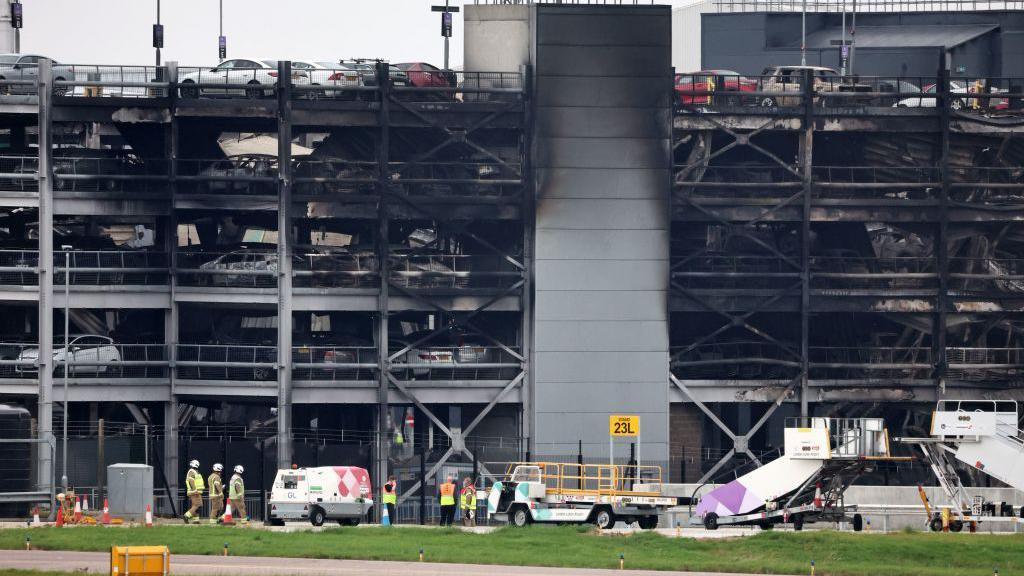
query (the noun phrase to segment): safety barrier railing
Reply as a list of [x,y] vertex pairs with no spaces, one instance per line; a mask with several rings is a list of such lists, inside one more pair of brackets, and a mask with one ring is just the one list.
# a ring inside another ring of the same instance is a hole
[[997,10],[1024,10],[1024,2],[1016,0],[860,0],[855,7],[850,0],[758,0],[715,0],[714,4],[718,12],[724,13],[739,12],[782,12],[799,13],[803,11],[818,13],[897,13],[943,11],[958,12],[967,12]]
[[345,252],[307,253],[296,254],[292,262],[293,274],[293,285],[297,288],[372,288],[378,286],[379,270],[376,254],[368,252],[349,253]]
[[932,348],[923,346],[895,347],[864,346],[850,347],[833,347],[812,346],[807,350],[811,377],[823,379],[852,379],[865,378],[869,379],[888,378],[927,378],[934,367],[934,357]]
[[1017,294],[1024,293],[1024,259],[1014,258],[985,258],[953,257],[949,260],[949,267],[950,289],[960,291],[989,292],[997,293],[1001,292]]
[[176,374],[179,379],[186,380],[269,381],[277,378],[277,346],[265,346],[204,344],[177,344],[175,355]]
[[[514,377],[521,371],[522,361],[508,350],[520,354],[519,347],[511,346],[507,349],[494,345],[467,344],[460,346],[433,346],[428,343],[414,348],[390,363],[391,372],[400,380],[508,380]],[[402,350],[398,344],[393,343],[390,347],[392,353]]]
[[242,249],[229,252],[179,251],[177,255],[177,280],[179,285],[194,287],[233,287],[272,288],[277,286],[277,272],[279,268],[279,260],[275,250],[250,250]]
[[[997,382],[1006,385],[1019,386],[1020,379],[1024,374],[1024,350],[1017,348],[957,347],[946,348],[946,360],[948,365],[947,378],[968,382]],[[1009,382],[1011,379],[1018,383]]]
[[[100,150],[65,150],[57,149],[52,160],[54,190],[58,192],[73,191],[86,191],[113,192],[117,191],[165,193],[168,189],[168,161],[161,159],[143,159],[106,153]],[[89,153],[95,156],[84,155]]]
[[370,161],[360,161],[324,158],[302,158],[293,160],[293,171],[294,191],[295,195],[325,197],[364,196],[377,197],[377,163]]
[[938,278],[934,259],[929,257],[880,257],[854,255],[826,256],[815,255],[810,258],[811,280],[811,287],[820,290],[884,290],[929,289],[937,285]]
[[785,422],[785,428],[827,428],[832,457],[869,457],[888,456],[888,443],[885,437],[884,421],[880,418],[834,418],[812,417],[786,417]]
[[412,196],[510,197],[520,194],[524,180],[522,163],[515,160],[501,161],[394,162],[389,163],[390,181],[393,186],[401,186]]
[[69,283],[76,286],[87,285],[103,286],[108,285],[162,285],[168,282],[169,274],[167,253],[159,251],[86,251],[54,251],[54,285],[64,284],[65,263],[68,262],[70,271]]
[[359,70],[349,67],[302,69],[297,71],[293,63],[293,72],[301,71],[305,76],[301,82],[293,82],[292,91],[292,99],[355,101],[379,101],[379,88],[375,81],[375,70]]
[[38,157],[23,155],[5,155],[0,157],[0,189],[4,190],[38,192]]
[[801,177],[794,169],[787,169],[778,165],[740,164],[742,165],[722,165],[686,167],[677,165],[675,168],[677,175],[674,181],[674,188],[694,197],[723,198],[744,198],[787,197],[799,191],[802,186]]
[[438,289],[507,288],[524,277],[524,271],[516,267],[507,259],[498,255],[477,255],[421,254],[394,254],[390,256],[390,283],[408,289]]
[[[622,492],[632,491],[632,484],[638,482],[657,484],[662,484],[662,470],[660,466],[640,465],[586,464],[563,462],[525,462],[509,464],[503,477],[515,481],[543,482],[549,491],[562,494],[570,494],[584,492],[594,492],[605,495],[610,495]],[[537,473],[532,473],[535,466]],[[518,475],[515,471],[519,467]]]
[[90,98],[103,97],[144,98],[167,98],[169,85],[167,71],[164,67],[143,66],[63,64],[52,64],[52,71],[54,91],[55,95]]
[[779,345],[763,341],[706,342],[695,346],[671,346],[670,351],[671,356],[670,369],[678,378],[690,380],[708,378],[735,379],[779,379],[791,377],[800,364],[796,350],[788,350]]
[[[66,358],[69,379],[116,378],[162,378],[167,376],[168,362],[167,345],[161,344],[83,343],[72,337],[70,354]],[[34,379],[38,377],[38,367],[37,363],[39,348],[37,343],[0,343],[0,378],[25,378]],[[64,377],[66,349],[62,338],[56,338],[53,345],[54,355],[51,368],[55,377]]]
[[34,64],[4,64],[0,66],[0,97],[19,95],[37,95],[38,89],[38,65]]
[[253,155],[229,158],[213,159],[179,159],[175,161],[177,188],[177,192],[187,194],[191,193],[202,194],[231,195],[235,194],[250,195],[276,195],[278,174],[277,157]]
[[372,346],[337,346],[304,345],[292,347],[293,380],[328,381],[349,381],[372,380],[376,378],[377,359],[377,349]]
[[830,199],[865,199],[928,200],[937,199],[942,180],[940,168],[936,166],[813,166],[812,171],[814,197]]
[[678,286],[695,289],[742,290],[753,288],[769,289],[789,286],[799,279],[800,271],[790,262],[776,256],[706,252],[680,256],[673,259],[671,271],[672,282]]
[[33,286],[38,284],[38,264],[39,256],[37,250],[0,250],[0,285],[11,286]]
[[[225,69],[209,66],[179,66],[177,82],[178,96],[185,101],[200,98],[234,98],[267,99],[276,96],[278,80],[278,68],[251,68]],[[309,76],[305,71],[293,70],[291,83],[295,85],[309,84]]]

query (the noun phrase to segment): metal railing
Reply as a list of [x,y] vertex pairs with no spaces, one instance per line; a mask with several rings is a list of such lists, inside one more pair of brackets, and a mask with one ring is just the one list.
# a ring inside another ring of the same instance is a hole
[[392,284],[409,289],[435,289],[506,288],[523,278],[524,272],[502,256],[494,255],[409,254],[393,254],[390,258],[390,280]]
[[[127,191],[132,192],[155,192],[164,193],[168,191],[168,161],[161,159],[140,159],[128,156],[105,153],[101,150],[65,149],[55,149],[53,161],[53,187],[56,192],[74,191],[101,192]],[[95,156],[71,155],[71,153],[78,154],[91,153]]]
[[177,344],[175,356],[176,374],[179,379],[188,380],[268,381],[275,380],[277,376],[277,346],[269,346],[203,344]]
[[178,284],[182,286],[199,287],[233,287],[272,288],[277,286],[278,256],[276,251],[239,250],[231,252],[182,251],[177,254],[177,266],[176,271]]
[[[54,284],[59,285],[65,282],[65,261],[70,260],[70,284],[78,286],[87,285],[99,286],[116,285],[162,285],[167,283],[169,272],[166,253],[154,251],[83,251],[54,251]],[[37,250],[0,250],[0,285],[17,286],[32,286],[38,284],[38,269],[39,255]]]
[[378,286],[379,270],[376,254],[368,252],[350,253],[338,252],[336,253],[307,253],[296,255],[292,262],[293,272],[293,286],[300,288],[374,288]]
[[360,161],[325,158],[305,158],[293,161],[294,191],[296,195],[323,196],[346,195],[359,195],[377,197],[377,163],[370,161]]
[[394,162],[389,163],[390,178],[392,185],[401,186],[413,196],[511,197],[518,195],[521,191],[524,180],[522,162],[510,159],[502,162],[492,161]]
[[55,95],[92,98],[101,97],[146,98],[162,98],[168,95],[167,71],[165,67],[142,66],[63,64],[52,64],[53,87]]
[[867,346],[847,347],[829,347],[812,346],[807,350],[811,378],[844,380],[857,379],[873,379],[928,378],[934,367],[934,354],[931,348],[922,346],[904,347],[871,347]]
[[883,257],[849,255],[839,256],[816,256],[810,258],[811,287],[820,290],[886,290],[931,289],[937,285],[938,275],[935,270],[935,260],[929,257]]
[[377,358],[376,348],[372,346],[334,346],[305,345],[292,347],[293,380],[359,381],[376,379]]
[[959,291],[1024,293],[1024,259],[1014,258],[978,258],[954,257],[949,259],[949,265],[950,289]]
[[715,0],[714,4],[720,13],[744,12],[800,12],[804,9],[808,12],[851,13],[855,11],[859,13],[895,13],[941,11],[961,12],[999,10],[1024,10],[1024,2],[1013,0],[859,0],[855,6],[850,0],[810,0],[806,2],[802,0]]
[[686,288],[700,289],[743,290],[754,288],[771,289],[788,287],[800,278],[800,270],[784,259],[774,256],[741,254],[709,253],[682,256],[673,262],[671,275],[673,283]]
[[248,195],[277,195],[277,157],[263,156],[245,156],[231,158],[211,159],[179,159],[175,161],[177,188],[178,193],[214,194],[223,195],[239,194]]
[[33,286],[38,284],[38,265],[39,255],[37,250],[0,250],[0,285],[13,286]]
[[[108,345],[93,345],[73,346],[68,362],[68,377],[74,379],[167,378],[169,365],[166,344],[131,344],[113,343]],[[19,378],[36,379],[38,375],[38,343],[0,343],[0,378]],[[60,356],[51,362],[54,376],[62,377],[64,373],[64,344],[62,338],[54,341],[54,352]]]
[[27,191],[34,192],[38,191],[38,157],[23,155],[5,155],[0,157],[0,189],[16,191]]
[[779,379],[792,377],[800,365],[799,358],[791,351],[773,343],[752,341],[706,343],[695,346],[672,346],[670,350],[671,354],[670,369],[678,378],[687,379],[717,378],[726,379]]
[[721,165],[687,168],[683,166],[676,166],[677,176],[674,183],[674,188],[684,190],[690,195],[697,197],[721,198],[784,197],[798,192],[802,185],[801,178],[794,168],[788,169],[778,165],[740,164],[742,165]]
[[[414,348],[393,361],[390,366],[392,373],[401,380],[508,380],[516,376],[522,369],[522,361],[501,346],[468,344],[461,346],[436,346],[424,345]],[[401,350],[393,343],[390,348],[392,353]],[[508,347],[519,355],[519,347]]]

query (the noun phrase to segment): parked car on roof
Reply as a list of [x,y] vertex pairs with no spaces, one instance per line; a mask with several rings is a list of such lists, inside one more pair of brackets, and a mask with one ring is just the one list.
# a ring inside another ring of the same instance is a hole
[[[197,98],[201,96],[243,96],[253,99],[267,97],[273,95],[273,89],[266,88],[276,86],[278,81],[278,62],[274,60],[267,60],[244,58],[224,60],[215,67],[185,74],[179,81],[179,90],[182,98]],[[293,69],[290,81],[296,85],[311,84],[307,70]]]
[[[365,86],[377,86],[376,60],[360,59],[352,59],[350,60],[340,60],[339,64],[349,67],[359,72]],[[407,73],[394,64],[389,64],[389,77],[393,86],[407,86],[409,83],[409,77]]]
[[[923,94],[932,96],[910,97],[902,99],[893,105],[895,107],[913,107],[932,108],[936,107],[937,99],[934,95],[937,93],[937,84],[933,83],[924,86],[920,91]],[[967,96],[971,91],[965,82],[958,80],[950,80],[950,92],[954,95],[965,95],[961,97],[952,98],[950,102],[950,108],[954,110],[959,110],[968,107],[969,99]],[[992,107],[998,107],[1000,103],[993,99],[992,102]],[[997,93],[999,89],[993,89],[992,92]],[[989,107],[988,105],[982,104],[983,107]]]
[[[0,54],[0,94],[4,95],[21,94],[36,94],[36,88],[35,84],[2,85],[2,81],[7,80],[13,81],[22,80],[35,82],[38,77],[38,61],[45,56],[34,54],[18,54]],[[74,80],[73,75],[68,67],[62,67],[56,61],[52,61],[53,67],[53,80],[58,81]],[[52,93],[56,96],[65,96],[70,88],[65,86],[55,86]]]
[[[719,91],[732,93],[739,92],[757,92],[757,81],[743,76],[736,71],[715,69],[716,70],[704,70],[675,75],[675,87],[676,103],[681,105],[712,104],[712,96],[698,93],[713,91]],[[755,102],[754,97],[737,94],[725,94],[724,98],[716,96],[720,102],[730,105],[740,105]]]
[[[67,348],[63,347],[63,340],[60,341],[60,346],[54,345],[52,364],[55,372],[62,374],[65,360],[68,364],[68,376],[87,374],[105,374],[115,369],[108,364],[121,362],[121,354],[112,339],[106,336],[94,335],[79,335],[69,340]],[[39,359],[39,348],[26,348],[18,356],[18,361],[36,363]],[[31,365],[18,365],[15,370],[20,373],[38,373],[38,367]]]
[[455,90],[458,86],[458,79],[454,71],[448,70],[443,70],[431,64],[420,62],[413,62],[409,63],[397,63],[397,67],[408,75],[409,86],[418,88],[433,89],[450,88],[454,90],[432,92],[437,99],[452,100],[455,96]]
[[842,84],[840,74],[832,68],[812,66],[771,66],[762,70],[760,92],[795,93],[793,97],[781,95],[762,95],[757,98],[758,104],[763,107],[786,106],[797,106],[801,105],[803,87],[801,86],[805,70],[810,70],[813,84],[813,88],[816,93],[838,91]]

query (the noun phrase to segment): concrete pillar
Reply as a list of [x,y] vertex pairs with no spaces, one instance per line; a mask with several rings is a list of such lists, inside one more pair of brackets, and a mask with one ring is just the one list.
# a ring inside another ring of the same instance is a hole
[[[167,480],[171,498],[176,498],[178,490],[180,473],[179,456],[178,415],[178,402],[172,394],[171,399],[164,404],[164,423],[165,427],[164,442],[164,470]],[[175,508],[176,512],[181,513],[180,508]]]
[[[38,144],[39,196],[38,225],[39,271],[38,325],[39,353],[38,438],[55,442],[53,431],[53,262],[53,207],[51,121],[52,94],[51,61],[47,59],[40,59],[38,75],[39,129]],[[50,444],[39,444],[37,484],[41,487],[50,487],[54,483],[54,453]]]
[[[179,484],[178,402],[175,394],[176,382],[176,347],[179,329],[179,309],[176,300],[177,278],[175,273],[177,249],[177,223],[175,206],[176,190],[176,179],[179,142],[178,124],[174,108],[176,104],[176,90],[171,90],[171,119],[166,134],[168,185],[168,216],[165,220],[164,236],[166,244],[169,279],[170,307],[165,311],[164,324],[164,340],[166,348],[166,356],[170,363],[168,370],[169,398],[164,407],[165,434],[164,439],[164,471],[171,494],[176,496]],[[172,87],[177,83],[177,62],[167,62],[167,77]]]
[[381,492],[377,497],[383,498],[383,487],[389,472],[390,432],[387,428],[389,407],[389,334],[388,330],[389,308],[389,219],[387,199],[390,136],[389,125],[390,69],[386,63],[377,63],[377,76],[379,80],[381,105],[378,116],[380,128],[377,155],[377,191],[379,195],[378,212],[378,237],[377,246],[378,268],[380,272],[379,294],[378,299],[376,340],[378,359],[378,390],[376,422],[377,439],[376,443],[375,482]]

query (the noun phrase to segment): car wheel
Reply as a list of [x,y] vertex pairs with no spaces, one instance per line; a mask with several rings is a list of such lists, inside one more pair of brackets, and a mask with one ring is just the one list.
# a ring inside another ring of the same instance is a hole
[[594,522],[597,527],[603,530],[607,530],[612,528],[616,521],[614,513],[609,508],[602,508],[597,510],[594,517]]
[[959,111],[965,107],[965,102],[961,99],[957,98],[950,101],[950,108],[955,111]]
[[[53,89],[52,94],[58,97],[62,97],[67,95],[69,88],[68,86],[55,86]],[[54,82],[61,81],[65,81],[65,78],[61,77],[54,78]]]
[[760,106],[768,108],[776,106],[776,101],[771,97],[764,97],[760,102]]
[[[251,88],[246,88],[245,93],[246,97],[250,99],[258,99],[263,97],[263,91],[258,88],[249,87]],[[247,83],[251,86],[260,84],[254,80]]]
[[182,84],[179,90],[180,95],[182,98],[195,99],[199,97],[199,88],[193,85],[196,84],[192,81],[187,81]]
[[863,530],[864,524],[863,516],[860,514],[854,514],[852,525],[855,532],[860,532]]
[[312,525],[318,527],[323,525],[326,519],[324,511],[320,508],[314,508],[310,514],[310,521]]
[[705,529],[713,531],[718,529],[718,515],[713,512],[709,512],[703,519],[703,524]]
[[532,523],[532,518],[525,506],[516,506],[511,512],[511,524],[517,527],[524,527]]

